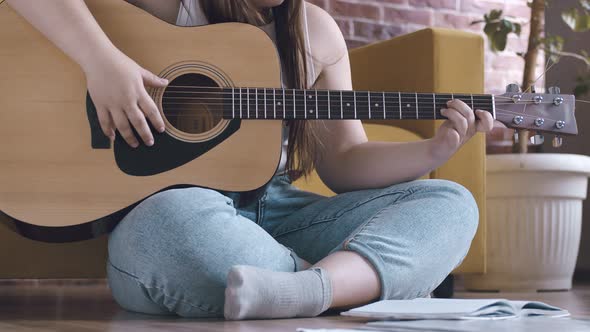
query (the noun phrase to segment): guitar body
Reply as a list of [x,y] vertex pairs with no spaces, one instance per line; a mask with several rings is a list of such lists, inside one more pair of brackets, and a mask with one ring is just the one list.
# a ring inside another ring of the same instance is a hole
[[[119,135],[114,144],[109,144],[98,128],[92,103],[88,97],[84,74],[78,66],[7,5],[0,6],[0,119],[3,128],[0,132],[0,211],[15,224],[23,235],[40,240],[58,242],[87,239],[109,231],[130,208],[156,192],[175,186],[197,186],[228,191],[248,191],[264,186],[276,171],[281,155],[281,121],[215,120],[204,130],[201,123],[190,129],[167,121],[167,132],[156,136],[156,144],[151,148],[143,146],[136,150],[130,149]],[[87,4],[101,26],[116,46],[143,67],[170,80],[172,84],[206,83],[212,86],[281,87],[280,62],[274,45],[264,32],[253,26],[233,23],[195,27],[177,27],[160,20],[122,0],[86,0]],[[153,98],[162,110],[162,93],[151,91]],[[210,119],[205,115],[190,120]]]

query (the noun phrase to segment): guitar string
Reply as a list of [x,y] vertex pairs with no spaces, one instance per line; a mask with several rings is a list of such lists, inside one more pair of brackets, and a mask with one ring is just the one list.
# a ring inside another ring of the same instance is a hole
[[[432,112],[434,103],[422,102],[412,104],[408,107],[402,103],[390,103],[385,106],[386,111],[392,110],[398,112],[401,105],[401,111],[416,112],[416,106],[424,108],[417,111],[419,112]],[[191,106],[222,107],[228,108],[233,105],[231,103],[209,102],[163,102],[164,107],[172,105],[185,106]],[[266,104],[266,106],[274,106],[267,111],[281,111],[285,108],[285,111],[293,111],[293,107],[298,112],[306,111],[301,105],[295,105],[291,102],[282,105],[270,104]],[[346,110],[350,110],[354,111],[355,107],[350,103],[346,105],[338,103],[332,111]],[[311,106],[321,106],[318,111],[323,112],[331,111],[328,107],[334,105],[319,101]],[[487,103],[480,103],[474,102],[473,109],[484,109],[491,105]],[[357,101],[356,111],[369,111],[369,106],[365,104],[358,105]],[[370,106],[371,112],[383,112],[383,108],[380,103],[379,106]],[[250,107],[256,108],[254,103],[250,102],[249,104],[245,103],[241,104],[242,109]],[[495,103],[495,106],[506,106],[523,105],[525,104]],[[265,104],[259,104],[257,110],[264,111]],[[443,105],[437,104],[436,107],[437,112],[446,107],[439,107]],[[310,107],[307,111],[310,111],[315,112],[315,107]],[[240,104],[235,104],[235,110],[238,110]]]
[[[380,98],[384,93],[389,96],[401,93],[403,98],[415,98],[415,95],[428,97],[432,95],[432,93],[416,92],[387,92],[354,90],[321,90],[309,89],[305,90],[297,89],[269,88],[264,88],[245,87],[230,89],[232,88],[208,87],[204,86],[200,87],[190,86],[168,86],[167,88],[201,89],[214,89],[219,90],[216,94],[235,94],[239,95],[241,89],[241,94],[257,94],[261,96],[264,94],[264,89],[268,92],[270,90],[279,91],[282,97],[282,91],[289,92],[291,96],[293,91],[303,93],[304,91],[313,93],[317,91],[319,93],[326,94],[329,92],[339,95],[341,91],[344,94],[356,93],[358,95],[366,95],[370,93]],[[451,93],[433,93],[437,96],[452,95],[479,98],[489,98],[493,96],[494,98],[498,99],[514,100],[513,98],[501,95],[485,94],[452,93]],[[204,92],[182,91],[167,91],[173,93],[212,93],[208,91]],[[590,103],[590,101],[579,100],[582,102]],[[253,91],[242,91],[245,90],[255,90]],[[514,93],[517,94],[525,94],[523,93]],[[546,95],[544,94],[535,94],[538,95]]]
[[[183,97],[167,96],[165,95],[161,98],[176,99],[204,99],[233,100],[240,99],[238,94],[235,98],[219,97],[220,94],[213,94],[206,92],[201,92],[199,93],[190,93],[193,94],[212,95],[212,97]],[[307,100],[310,102],[315,102],[316,98],[304,98],[303,94],[294,95],[298,102],[303,102],[303,100]],[[473,101],[491,102],[493,98],[475,98],[474,96]],[[433,97],[425,98],[422,96],[418,96],[418,99],[425,102],[431,102],[435,99]],[[255,99],[256,94],[242,94],[242,99],[250,98]],[[278,95],[267,95],[267,101],[271,101],[273,97],[280,97],[282,100],[283,94]],[[407,99],[414,101],[417,96],[402,96],[402,100]],[[368,95],[357,95],[356,98],[362,100],[368,100]],[[399,97],[385,96],[385,100],[399,100]],[[264,94],[258,94],[258,101],[264,101]],[[328,96],[317,96],[317,100],[327,100]],[[378,102],[382,100],[383,96],[371,96],[371,98],[376,98]],[[457,99],[462,99],[465,101],[471,101],[471,97],[466,97],[464,98],[454,98]],[[343,99],[352,99],[355,97],[342,95]],[[293,94],[286,95],[284,96],[292,101]],[[333,97],[336,99],[340,99],[339,95]],[[447,98],[441,97],[436,99],[442,99],[446,100]],[[436,101],[440,103],[447,101]]]
[[[284,106],[292,111],[294,106],[298,111],[315,110],[316,104],[320,110],[328,110],[328,106],[335,111],[341,108],[354,110],[355,106],[353,101],[347,102],[345,99],[341,106],[340,102],[327,104],[327,101],[322,101],[314,102],[306,108],[302,104],[290,102],[285,102]],[[191,101],[163,101],[162,104],[165,105],[208,106],[233,107],[231,102],[223,102],[220,100],[208,99],[212,101],[205,101],[199,102],[199,100]],[[357,99],[356,110],[367,110],[383,111],[382,103],[369,105],[365,102],[359,102]],[[431,112],[433,107],[433,102],[423,102],[413,103],[409,104],[409,108],[415,112],[417,106],[423,108],[421,111],[425,110]],[[258,108],[263,112],[265,107],[270,111],[275,109],[278,111],[283,109],[283,103],[279,104],[271,103],[264,103],[258,102]],[[398,103],[386,103],[386,109],[403,107],[401,109],[408,109],[407,102]],[[474,109],[479,108],[492,108],[493,104],[482,102],[474,102],[472,105],[468,103],[468,106],[473,106]],[[237,110],[241,106],[244,108],[257,106],[254,101],[233,104]],[[523,106],[526,104],[499,103],[495,103],[496,106]],[[437,111],[444,108],[449,108],[446,104],[442,104],[437,102],[436,106]]]
[[[383,111],[377,114],[373,113],[369,116],[368,112],[363,112],[357,111],[357,118],[366,120],[377,119],[434,119],[434,112],[423,113],[419,113],[417,118],[415,112],[402,112],[401,117],[399,112],[387,112],[384,118]],[[252,112],[245,112],[240,116],[239,112],[235,112],[235,118],[249,119],[253,118],[268,119],[281,119],[286,118],[293,119],[293,112],[277,112],[276,116],[272,113],[266,115],[262,112]],[[354,119],[353,114],[351,111],[342,113],[343,118],[339,112],[332,113],[328,118],[327,112],[315,113],[308,113],[306,118],[302,111],[295,114],[297,119],[308,119],[312,120],[316,118],[319,119],[346,119],[350,118]],[[520,116],[537,119],[541,117],[532,115],[508,111],[504,109],[496,109],[496,119],[500,115]],[[184,117],[191,118],[198,117],[200,114],[188,114],[182,110],[174,109],[174,113],[168,112],[164,114],[167,117]],[[213,116],[229,116],[230,118],[234,115],[230,112],[214,111],[210,111],[204,114],[210,114]],[[437,111],[436,118],[437,119],[446,117]],[[561,120],[545,117],[542,119],[556,121]]]
[[[257,102],[254,97],[247,101],[243,99],[237,102],[223,98],[210,97],[192,98],[163,97],[163,105],[186,105],[227,106],[235,105],[236,107],[254,105],[257,103],[262,106],[283,106],[283,100],[277,102],[270,99],[265,102],[263,98],[259,98]],[[316,104],[325,107],[329,105],[341,105],[345,107],[352,107],[354,103],[354,99],[349,99],[343,98],[340,104],[340,99],[336,100],[320,99],[316,100],[310,100],[309,105],[310,109],[315,108]],[[401,105],[410,105],[412,108],[416,106],[415,98],[412,102],[401,101],[386,101],[385,106],[398,107]],[[362,99],[356,98],[356,109],[369,108],[368,99]],[[473,100],[473,105],[484,106],[490,106],[491,101],[485,100]],[[425,100],[423,99],[418,101],[417,105],[429,106],[433,106],[435,100]],[[295,101],[295,106],[299,108],[307,105],[308,103],[299,99]],[[383,103],[380,100],[374,104],[371,101],[370,108],[382,108]],[[285,104],[292,108],[294,105],[292,98],[287,98],[290,100],[285,100]],[[514,103],[495,102],[495,105],[519,105]],[[446,105],[446,102],[437,101],[435,106],[441,106]],[[172,102],[165,100],[175,100]],[[187,100],[182,102],[179,100]]]
[[[166,93],[161,97],[164,99],[206,99],[231,100],[239,100],[241,95],[242,100],[249,97],[255,99],[257,95],[259,101],[263,101],[265,96],[263,93],[248,93],[236,94],[234,98],[219,97],[225,93],[195,92],[171,92],[174,93],[188,93],[196,95],[212,95],[212,97],[186,97],[166,96]],[[303,102],[304,99],[314,103],[316,99],[326,101],[328,97],[327,95],[319,95],[314,98],[304,98],[314,95],[303,95],[302,93],[294,95],[298,102]],[[418,99],[425,102],[430,102],[436,99],[442,99],[446,100],[447,98],[441,96],[433,98],[431,93],[426,95],[418,95]],[[491,102],[493,98],[484,96],[477,96],[473,95],[473,100],[483,102]],[[277,97],[283,98],[283,94],[266,94],[267,103]],[[514,101],[514,99],[509,98],[503,101],[509,101],[512,103],[535,103],[535,100],[526,100]],[[394,94],[385,96],[385,100],[400,100],[400,98]],[[457,99],[464,99],[470,102],[472,97],[469,95],[455,95],[460,98],[454,98]],[[357,94],[356,99],[367,100],[369,98],[367,94]],[[412,96],[402,95],[402,100],[407,99],[411,99],[412,102],[416,99],[416,95],[414,93]],[[376,101],[381,101],[383,97],[382,93],[377,93],[377,95],[371,95],[371,98],[376,98]],[[343,94],[342,97],[348,100],[354,98],[356,96]],[[284,96],[292,100],[293,94],[289,93]],[[335,99],[340,99],[340,95],[336,94]],[[546,102],[539,102],[542,103],[553,103],[553,101],[548,101]],[[442,103],[445,101],[437,101],[437,103]]]
[[[204,106],[232,106],[232,102],[218,102],[219,100],[211,99],[213,102],[163,102],[162,105],[180,105],[195,106],[199,105]],[[549,102],[536,104],[532,103],[495,103],[492,105],[480,101],[473,104],[474,108],[486,108],[493,105],[497,106],[540,105],[554,104]],[[339,105],[335,107],[335,111],[340,110],[340,102],[328,104],[326,100],[324,101],[318,101],[318,106],[322,106],[322,110],[327,110],[327,106]],[[432,111],[433,102],[423,101],[418,103],[418,107],[428,108],[427,113]],[[365,103],[359,104],[359,101],[357,100],[356,110],[369,110],[369,106]],[[278,110],[276,111],[282,110],[283,104],[266,103],[266,106],[272,106]],[[399,102],[395,103],[386,103],[386,108],[399,108],[400,104]],[[371,110],[375,109],[376,112],[383,109],[381,102],[379,105],[375,106],[371,104]],[[294,106],[292,100],[285,103],[284,105],[292,111]],[[342,106],[346,109],[350,109],[354,110],[352,99],[349,103],[342,103],[345,104],[351,104]],[[242,107],[255,106],[255,102],[251,100],[250,103],[241,103]],[[304,110],[304,105],[296,104],[295,106],[299,112]],[[445,108],[446,104],[441,104],[437,102],[437,110]],[[415,112],[416,103],[410,103],[411,111]],[[406,101],[401,103],[403,109],[408,109]],[[259,108],[262,112],[265,104],[259,102]],[[308,110],[315,110],[315,101],[313,106],[311,104]],[[240,106],[240,102],[235,104],[236,109]]]
[[[215,98],[225,100],[239,100],[240,96],[239,94],[234,96],[235,97],[225,95],[206,92],[173,92],[162,95],[162,99],[184,99]],[[265,94],[244,93],[240,95],[244,98],[254,98],[253,100],[258,96],[259,101],[263,101],[265,97]],[[325,100],[329,97],[327,95],[318,95],[318,97],[312,96],[314,98],[306,98],[304,99],[310,102],[314,102],[316,99],[321,100]],[[282,99],[283,94],[266,94],[267,101],[272,101],[274,97]],[[491,102],[493,98],[479,97],[473,96],[473,101]],[[400,100],[396,93],[395,95],[384,96],[386,100]],[[431,101],[436,99],[432,97],[418,96],[418,100]],[[376,101],[381,101],[383,98],[382,94],[377,95],[371,95],[371,99],[375,98]],[[415,100],[417,96],[413,95],[411,96],[402,96],[402,100]],[[446,100],[451,100],[452,98],[437,97],[437,102],[446,102]],[[304,94],[296,94],[297,101],[303,102]],[[356,95],[357,99],[367,100],[369,96],[365,95]],[[470,96],[456,98],[454,99],[462,99],[465,101],[472,101]],[[340,94],[335,95],[331,95],[330,98],[336,99],[340,100]],[[343,95],[343,98],[351,99],[355,96],[347,95]],[[292,101],[293,94],[285,94],[285,97],[290,98]]]
[[[426,96],[418,96],[418,100],[431,101],[436,98],[438,102],[445,102],[452,99],[460,99],[471,102],[471,97],[469,96],[451,98],[439,97],[434,98]],[[232,100],[232,96],[225,96],[222,94],[214,94],[206,92],[201,92],[199,93],[190,93],[190,95],[210,95],[223,100]],[[248,94],[244,93],[240,96],[244,99],[248,97],[253,98],[257,95],[260,102],[264,99],[264,94],[257,94],[252,93]],[[491,102],[493,98],[479,97],[474,96],[472,100],[476,101]],[[185,97],[164,95],[162,98],[174,98],[178,99],[201,98],[200,96],[196,97],[191,97],[189,96]],[[282,99],[283,95],[279,94],[273,95],[271,94],[266,96],[269,101],[274,97]],[[402,100],[415,100],[417,96],[413,95],[411,96],[402,96]],[[389,96],[385,96],[386,100],[400,100],[397,96],[391,95]],[[371,99],[375,98],[378,102],[384,97],[380,94],[378,95],[371,95]],[[304,94],[296,94],[297,101],[303,102],[304,98]],[[367,100],[369,96],[365,95],[356,95],[357,99]],[[322,96],[318,95],[317,100],[328,99],[327,95]],[[355,96],[351,95],[342,95],[343,98],[353,99]],[[329,97],[335,99],[340,99],[340,94],[332,95]],[[292,99],[294,94],[285,94],[285,97]],[[305,98],[305,100],[311,101],[315,101],[316,97],[312,98]],[[504,100],[495,100],[498,101],[506,101],[515,102],[511,99]],[[235,95],[235,100],[239,99],[240,95]],[[525,101],[529,103],[529,100]],[[534,102],[532,99],[530,102]]]
[[[249,97],[254,99],[250,100],[255,101],[257,95],[260,103],[264,100],[264,94],[248,93],[236,95],[236,98],[214,97],[221,95],[219,94],[207,92],[186,92],[184,93],[214,95],[211,97],[177,97],[164,95],[161,99],[178,99],[195,100],[208,99],[225,100],[229,101],[238,99],[241,95],[242,100]],[[515,101],[509,97],[507,100],[499,101],[495,101],[496,105],[500,102],[508,102],[508,104],[551,104],[555,101],[547,101],[537,102],[533,100],[525,100]],[[295,97],[297,102],[303,102],[306,100],[313,103],[316,99],[319,100],[327,101],[328,97],[319,95],[314,98],[307,98],[307,100],[303,94],[296,94]],[[418,95],[418,100],[426,103],[434,101],[436,99],[447,99],[443,97],[434,98],[429,94],[425,96]],[[470,95],[456,95],[454,99],[460,99],[468,104],[472,101]],[[478,97],[474,96],[473,101],[486,102],[491,102],[493,99],[483,96]],[[415,94],[412,96],[402,95],[402,101],[408,98],[412,103],[416,98]],[[370,98],[366,95],[362,94],[356,96],[356,99],[364,101]],[[385,96],[385,100],[400,100],[400,98],[393,95]],[[381,101],[383,97],[381,93],[376,93],[379,95],[372,95],[371,98],[376,98],[378,102]],[[268,105],[269,100],[278,96],[282,98],[283,94],[275,95],[266,95]],[[355,96],[347,95],[342,95],[343,99],[350,101],[355,98]],[[292,100],[293,94],[285,94],[285,96]],[[437,103],[446,103],[443,101],[437,101]],[[339,93],[335,97],[339,98]],[[582,102],[586,102],[588,101],[578,100]],[[182,93],[184,92],[172,92],[175,93]]]
[[[505,100],[501,102],[507,102],[503,105],[527,104],[535,104],[536,102],[532,100],[518,101],[514,103],[514,99],[508,97],[504,97]],[[575,99],[575,102],[590,104],[590,100]],[[413,101],[415,100],[415,96],[403,96],[402,94],[402,99],[405,98],[411,99]],[[536,104],[553,104],[553,101],[545,101]],[[400,99],[390,96],[386,96],[386,100],[391,99],[396,100]],[[483,101],[488,102],[491,100],[487,99],[479,99],[479,101]],[[300,102],[302,95],[296,95],[296,96]],[[226,98],[218,98],[221,100],[231,100],[230,98],[224,99]],[[347,96],[343,95],[344,98],[353,98],[355,97]],[[494,96],[495,100],[503,96]],[[497,101],[495,101],[495,105],[502,105]],[[262,98],[259,98],[259,101],[264,98],[263,97],[264,96],[259,94]],[[163,97],[166,98],[181,98],[179,97]],[[208,92],[201,92],[204,94],[211,94]],[[273,96],[271,95],[267,95],[267,99]],[[361,95],[362,96],[357,96],[357,100],[359,97],[363,98],[365,97]],[[327,98],[327,96],[319,96],[322,97]],[[375,96],[378,98],[383,98],[379,96],[379,97]],[[381,94],[380,92],[375,94]],[[282,99],[282,94],[280,94],[280,95]],[[466,94],[461,96],[467,96]],[[189,93],[194,93],[192,92],[186,92]],[[179,91],[175,93],[180,93]],[[339,100],[339,94],[338,97]],[[470,101],[470,99],[467,100]],[[439,103],[439,101],[436,102]],[[254,94],[249,94],[252,95]],[[431,100],[433,99],[428,99]]]
[[[329,93],[340,94],[340,93],[347,94],[353,93],[362,94],[368,94],[369,92],[376,95],[382,95],[383,93],[393,95],[401,93],[403,97],[414,98],[416,94],[421,95],[432,95],[432,93],[414,92],[398,92],[376,91],[350,90],[324,90],[306,89],[308,90],[296,89],[270,88],[240,87],[233,88],[208,87],[204,86],[200,87],[190,86],[168,86],[164,89],[171,88],[198,89],[213,89],[218,90],[216,94],[236,94],[241,89],[243,94],[244,90],[254,90],[251,94],[255,94],[255,90],[260,90],[257,94],[261,95],[264,93],[264,89],[278,91],[278,92],[287,91],[291,92],[291,96],[293,91],[303,93],[304,91],[309,92]],[[433,93],[438,96],[449,95],[481,97],[490,98],[488,97],[503,98],[513,100],[512,98],[500,95],[484,94],[451,93]],[[182,91],[169,91],[179,93]],[[186,93],[190,93],[190,91],[185,91]],[[209,92],[200,92],[203,93],[211,93]],[[153,90],[155,89],[151,88],[149,89]]]
[[[387,91],[379,91],[357,90],[338,90],[316,89],[301,89],[283,88],[261,87],[221,87],[199,86],[171,85],[166,86],[162,89],[174,88],[197,89],[201,89],[218,90],[231,93],[232,91],[236,92],[241,89],[243,90],[247,89],[252,90],[260,90],[263,92],[264,89],[268,90],[285,91],[290,91],[297,90],[295,91],[328,92],[332,92],[337,93],[342,92],[346,93],[359,92],[366,93],[368,92],[380,94],[384,92],[398,94],[396,93],[409,94],[432,94],[432,92],[421,92]],[[449,95],[453,94],[462,95],[487,96],[492,96],[492,94],[488,94],[476,93],[472,94],[468,93],[450,93],[452,92],[436,93],[435,94]],[[148,89],[157,90],[161,88],[150,88]],[[495,95],[499,97],[502,97],[502,95]]]
[[[301,118],[296,119],[288,117],[285,118],[281,117],[273,118],[275,117],[269,117],[265,118],[261,117],[257,118],[253,116],[249,118],[245,117],[226,118],[218,115],[222,119],[231,119],[254,120],[306,120]],[[387,117],[389,118],[375,117],[371,120],[415,120],[417,118],[408,116],[408,117],[397,118]],[[344,118],[334,117],[330,119],[324,118],[318,118],[317,120],[370,120],[365,118],[360,119],[352,118]],[[447,118],[441,115],[435,119],[432,117],[422,117],[417,120],[445,120],[449,118]],[[194,115],[176,115],[172,116],[168,115],[167,117],[176,118],[194,118]],[[500,110],[497,114],[512,116],[514,113],[504,110]],[[533,116],[526,115],[522,115],[524,118],[537,119],[537,117]],[[559,120],[545,118],[545,120],[548,120],[557,122]],[[308,120],[316,120],[315,118],[309,118]]]
[[[229,106],[232,104],[216,103],[186,103],[188,102],[178,103],[169,102],[162,104],[166,110],[170,109],[169,106],[173,106],[182,109],[182,106],[187,106],[185,109],[195,106],[215,107],[235,110]],[[415,104],[409,108],[402,104],[401,112],[407,112],[432,113],[433,110],[432,103],[428,104],[418,104],[418,108],[423,107],[420,109],[416,110]],[[318,102],[318,112],[338,112],[342,110],[345,111],[354,111],[355,108],[351,106],[345,106],[328,109],[327,104],[321,105]],[[315,107],[305,110],[304,108],[298,107],[288,103],[285,108],[285,112],[293,112],[294,110],[297,112],[317,112]],[[361,111],[375,113],[379,112],[383,113],[383,107],[380,106],[376,108],[374,107],[357,106],[356,110]],[[251,111],[257,110],[260,112],[264,112],[264,107],[259,106],[257,109],[253,103],[248,105],[244,104],[242,106],[242,111],[246,111],[249,105]],[[399,112],[399,104],[395,105],[387,105],[385,111],[388,112]],[[474,104],[474,109],[481,109],[485,110],[487,104]],[[283,112],[283,107],[268,109],[266,111],[272,111]],[[443,109],[443,107],[438,107],[434,110],[439,111]],[[236,105],[235,112],[239,111],[238,105]],[[505,106],[503,105],[495,105],[498,106]]]
[[[528,118],[532,118],[536,119],[540,117],[536,116],[530,115],[519,113],[518,113],[503,109],[497,109],[497,114],[508,115],[517,115],[522,116]],[[543,117],[544,120],[549,120],[557,122],[557,121],[561,121],[555,119]]]
[[[502,109],[496,109],[496,115],[519,115],[526,118],[536,119],[540,117],[510,111]],[[390,116],[383,120],[391,119],[392,120],[415,120],[415,112],[410,111],[406,111],[406,115],[402,110],[402,118]],[[422,112],[419,116],[420,119],[434,119],[432,116],[433,112]],[[172,114],[166,113],[166,117],[191,117],[193,118],[197,115],[183,114]],[[285,118],[281,117],[273,118],[275,117],[260,117],[261,114],[259,110],[258,114],[260,119],[274,120],[277,119],[294,119],[290,117]],[[243,115],[240,117],[236,117],[236,119],[256,119],[256,113],[250,112],[251,116],[249,117]],[[361,112],[357,111],[357,117],[361,117],[363,119],[367,119],[368,112]],[[446,119],[446,117],[437,112],[437,120]],[[560,120],[549,118],[543,118],[546,120],[554,121],[558,121]],[[371,118],[376,120],[384,118],[376,116]],[[343,119],[336,116],[336,117],[332,118],[336,120]],[[390,112],[395,115],[399,115],[399,112]],[[285,112],[286,115],[292,115],[292,112]],[[297,114],[302,121],[301,114]],[[318,118],[322,120],[328,120],[325,118]],[[346,115],[351,115],[349,110]],[[276,114],[282,116],[282,112]],[[335,112],[334,115],[338,115],[339,112]],[[214,115],[220,116],[220,113]],[[314,119],[312,115],[310,120]],[[223,118],[224,112],[221,116]],[[381,112],[377,114],[383,114]],[[174,109],[180,111],[180,110]]]

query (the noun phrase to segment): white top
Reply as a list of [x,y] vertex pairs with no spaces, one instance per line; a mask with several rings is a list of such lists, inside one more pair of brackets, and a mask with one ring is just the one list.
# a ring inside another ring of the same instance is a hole
[[[186,6],[181,3],[176,23],[179,26],[196,26],[207,25],[209,23],[200,5],[200,0],[189,0],[183,2],[188,4]],[[307,18],[304,1],[303,14],[305,29],[305,42],[306,44],[308,64],[308,87],[312,86],[316,76],[312,60],[312,55],[309,40],[309,35],[307,23]],[[285,121],[283,121],[282,132],[282,153],[278,169],[276,174],[284,173],[286,164],[288,144],[289,131]],[[274,22],[260,27],[276,44],[276,36],[275,25]],[[287,87],[283,78],[283,80],[282,87]]]

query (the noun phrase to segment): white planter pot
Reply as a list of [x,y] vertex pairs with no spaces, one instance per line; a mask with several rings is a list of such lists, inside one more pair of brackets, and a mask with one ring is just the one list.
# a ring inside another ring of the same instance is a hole
[[590,173],[590,157],[570,154],[502,154],[487,156],[486,213],[487,218],[486,247],[487,273],[480,275],[465,275],[465,287],[469,290],[528,291],[539,290],[566,290],[572,288],[572,279],[579,248],[582,217],[582,202],[587,196],[587,180]]

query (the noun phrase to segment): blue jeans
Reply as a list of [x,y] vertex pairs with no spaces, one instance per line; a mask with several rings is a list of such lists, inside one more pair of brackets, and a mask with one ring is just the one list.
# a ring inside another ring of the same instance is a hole
[[232,265],[245,264],[277,271],[299,271],[303,259],[313,264],[334,252],[341,250],[354,251],[367,259],[375,268],[379,275],[382,291],[380,299],[406,299],[428,296],[464,258],[469,248],[478,224],[478,209],[470,192],[458,184],[443,180],[419,180],[393,185],[385,188],[347,192],[329,198],[297,189],[287,175],[275,175],[268,186],[254,196],[201,188],[177,189],[161,192],[145,200],[129,213],[109,236],[108,280],[113,296],[122,307],[132,311],[153,314],[175,314],[187,317],[223,317],[224,293],[227,274]]

